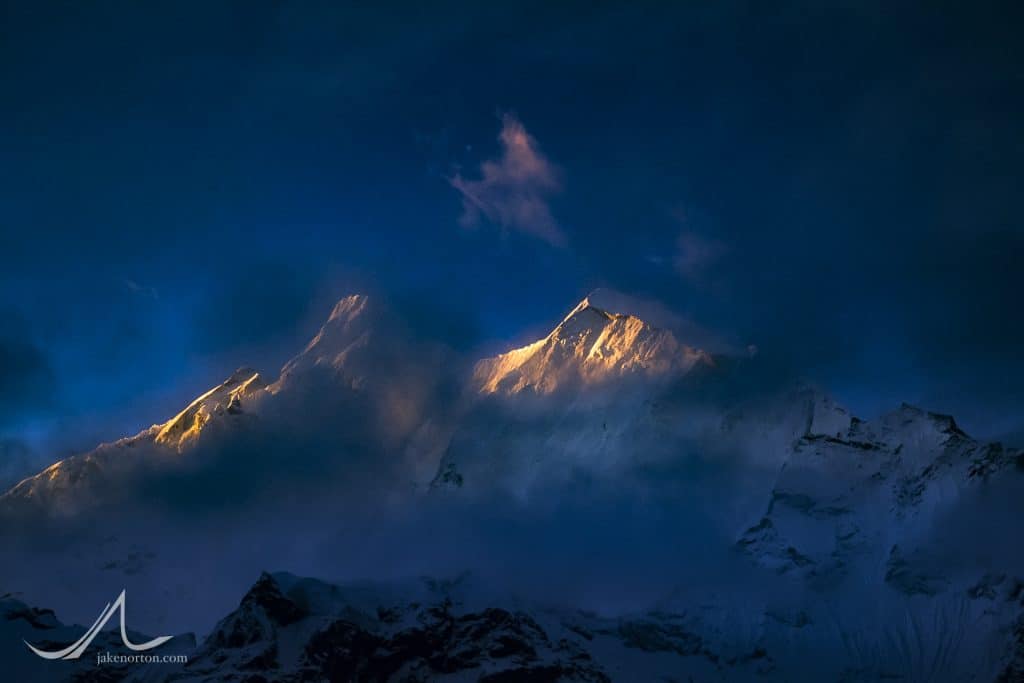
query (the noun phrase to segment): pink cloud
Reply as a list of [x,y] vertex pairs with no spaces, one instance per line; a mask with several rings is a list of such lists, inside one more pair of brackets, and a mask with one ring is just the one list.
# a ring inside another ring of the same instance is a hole
[[463,195],[463,212],[459,223],[466,227],[476,227],[484,219],[505,229],[519,231],[544,240],[555,246],[566,246],[566,237],[551,213],[547,199],[562,190],[560,172],[540,151],[537,142],[514,116],[506,114],[502,119],[502,129],[499,137],[502,147],[501,157],[481,163],[481,178],[473,180],[464,178],[458,174],[450,179],[451,185]]

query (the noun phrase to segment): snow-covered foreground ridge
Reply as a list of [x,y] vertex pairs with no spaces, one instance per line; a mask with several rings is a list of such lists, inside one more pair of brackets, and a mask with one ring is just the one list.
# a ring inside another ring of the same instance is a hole
[[[796,611],[761,605],[734,606],[705,604],[695,608],[667,602],[651,610],[610,616],[496,595],[467,575],[451,580],[364,581],[337,584],[283,573],[263,574],[199,644],[189,633],[177,637],[159,652],[187,656],[154,664],[94,667],[88,658],[61,667],[32,656],[22,641],[61,643],[77,636],[83,628],[64,626],[51,610],[33,608],[9,596],[0,596],[0,649],[8,671],[23,680],[191,682],[268,681],[295,683],[310,681],[535,681],[590,682],[688,680],[702,681],[883,680],[920,681],[1021,680],[1024,651],[1020,645],[1023,584],[987,584],[965,599],[924,602],[891,610],[891,622],[876,631],[850,620],[840,610],[819,604]],[[1017,647],[1000,656],[979,646],[975,631],[995,605],[1015,611]],[[115,631],[100,632],[95,648],[108,652],[124,652]]]

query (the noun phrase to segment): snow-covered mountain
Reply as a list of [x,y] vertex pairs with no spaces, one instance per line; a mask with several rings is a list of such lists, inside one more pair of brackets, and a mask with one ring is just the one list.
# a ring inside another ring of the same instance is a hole
[[180,413],[165,424],[160,425],[154,439],[155,443],[172,447],[180,452],[188,448],[193,442],[197,441],[204,430],[208,428],[219,428],[225,425],[224,415],[235,416],[245,414],[251,403],[258,403],[267,386],[258,373],[250,368],[239,368],[225,381],[197,398]]
[[262,680],[297,681],[549,681],[674,680],[687,675],[699,680],[726,680],[731,676],[751,677],[771,669],[771,659],[755,644],[749,651],[715,650],[717,646],[692,630],[700,620],[680,614],[649,613],[613,618],[488,596],[465,577],[452,581],[421,579],[398,583],[367,582],[337,585],[280,573],[263,575],[244,597],[237,609],[221,621],[181,672],[169,674],[168,681],[235,681],[260,676]]
[[[467,575],[448,580],[424,578],[400,582],[329,583],[283,573],[263,574],[232,613],[222,619],[181,672],[170,671],[168,681],[233,681],[255,676],[277,681],[621,681],[696,680],[702,681],[881,680],[936,681],[994,680],[1015,681],[1024,675],[1024,646],[1019,639],[1024,618],[1024,582],[996,578],[972,589],[954,609],[925,603],[893,612],[900,619],[873,632],[869,624],[829,623],[830,610],[811,600],[802,609],[788,611],[777,602],[746,604],[707,601],[696,607],[665,601],[652,610],[608,616],[493,593]],[[986,646],[987,624],[999,610],[1016,617],[1009,629],[1008,647],[994,651]]]
[[485,394],[497,393],[514,394],[526,391],[547,394],[578,384],[595,384],[633,376],[662,379],[688,372],[697,364],[714,365],[710,354],[680,343],[671,331],[653,327],[635,316],[600,308],[589,297],[582,300],[547,336],[528,345],[478,362],[474,371],[473,382],[478,391]]
[[315,369],[325,369],[331,372],[346,375],[350,384],[359,385],[373,378],[373,368],[368,364],[375,353],[389,353],[390,341],[385,331],[379,329],[383,312],[365,295],[351,295],[343,298],[336,303],[327,320],[316,335],[300,353],[285,364],[278,380],[272,387],[272,392],[276,393],[286,389],[289,385],[301,380],[303,375]]
[[527,345],[476,363],[467,391],[468,399],[431,486],[435,489],[457,489],[468,483],[464,493],[489,495],[494,487],[521,497],[540,487],[560,486],[579,477],[613,479],[641,464],[653,465],[677,458],[697,436],[718,428],[721,417],[716,406],[694,406],[690,395],[701,390],[709,377],[728,375],[732,361],[682,343],[671,330],[654,327],[624,309],[602,308],[609,303],[628,307],[629,300],[609,300],[598,292],[578,303],[549,334]]
[[278,424],[308,418],[307,430],[330,429],[330,423],[354,414],[366,428],[374,422],[381,439],[413,468],[424,468],[415,476],[429,481],[448,433],[441,419],[447,411],[428,407],[444,374],[437,368],[452,361],[438,345],[415,341],[387,307],[361,294],[342,298],[309,345],[282,367],[278,379],[269,385],[257,371],[243,366],[218,385],[201,394],[167,422],[151,426],[135,435],[59,461],[38,474],[25,479],[0,496],[0,513],[72,517],[95,507],[111,504],[120,487],[118,482],[145,469],[165,469],[199,447],[218,441],[229,442],[257,428],[274,430]]
[[[324,398],[311,407],[313,412],[342,396],[352,396],[365,412],[360,419],[375,426],[381,440],[413,469],[411,481],[428,483],[438,471],[439,462],[463,416],[490,395],[564,396],[568,391],[586,403],[597,393],[612,388],[624,399],[623,383],[631,383],[630,400],[643,393],[695,374],[695,370],[714,371],[716,360],[712,355],[679,342],[671,331],[655,328],[632,315],[598,308],[588,297],[579,303],[549,335],[526,347],[477,362],[464,392],[449,386],[459,370],[456,358],[440,345],[419,342],[388,307],[362,294],[339,299],[326,322],[305,348],[283,366],[276,381],[268,384],[257,371],[244,367],[198,397],[171,419],[134,435],[66,459],[19,483],[0,497],[0,512],[26,510],[51,516],[73,516],[96,505],[109,504],[117,479],[144,466],[161,466],[213,439],[228,439],[260,422],[264,414],[277,416],[290,404],[309,403],[318,392]],[[620,400],[602,424],[633,412],[627,400]],[[324,422],[335,419],[330,407],[320,418]],[[604,451],[619,447],[613,437]],[[351,400],[339,409],[351,410]]]
[[263,398],[267,388],[257,372],[247,368],[240,368],[225,381],[199,396],[184,409],[165,423],[154,425],[132,436],[99,446],[93,450],[58,461],[38,474],[21,481],[0,497],[0,514],[18,516],[73,517],[96,507],[116,503],[123,481],[146,467],[159,467],[170,463],[179,455],[194,447],[204,435],[231,433],[241,429],[255,417],[254,409]]
[[[405,581],[329,583],[283,572],[263,573],[234,609],[224,616],[198,646],[188,635],[176,637],[158,653],[187,655],[187,664],[159,663],[143,666],[94,666],[88,657],[71,663],[52,663],[32,656],[22,640],[53,648],[76,640],[85,628],[61,626],[51,610],[33,608],[9,597],[0,598],[0,633],[6,666],[22,680],[195,682],[258,681],[652,681],[667,680],[779,682],[797,680],[881,681],[1018,681],[1024,674],[1024,647],[1020,641],[1024,620],[1024,582],[995,577],[978,584],[962,596],[904,603],[887,614],[892,621],[880,624],[851,620],[851,613],[812,596],[802,603],[788,604],[777,598],[706,600],[692,606],[668,599],[649,610],[608,615],[496,593],[467,574],[449,581],[424,578]],[[122,651],[116,629],[100,631],[90,651]]]
[[[295,683],[306,681],[530,681],[583,682],[680,680],[777,682],[797,680],[881,681],[1019,681],[1023,675],[1024,582],[991,576],[959,598],[900,604],[883,624],[855,623],[845,611],[812,596],[804,603],[787,605],[781,599],[705,600],[695,606],[667,600],[650,610],[607,615],[497,593],[468,574],[447,581],[424,577],[409,580],[332,583],[281,572],[261,575],[231,612],[222,618],[198,646],[189,635],[175,637],[159,654],[186,654],[188,662],[94,666],[89,658],[73,662],[48,662],[31,656],[21,639],[52,648],[76,640],[85,628],[62,626],[50,610],[35,609],[8,597],[0,599],[0,651],[20,680],[193,682],[264,681]],[[100,631],[93,650],[121,652],[117,630]],[[992,625],[1008,616],[1003,647],[990,648]]]
[[[805,383],[764,381],[756,358],[736,358],[696,349],[674,331],[651,325],[625,306],[588,296],[542,339],[472,365],[441,345],[419,339],[397,313],[367,296],[339,300],[315,338],[268,383],[254,370],[241,368],[165,423],[58,463],[0,495],[0,531],[13,531],[20,520],[45,517],[82,523],[97,509],[115,509],[130,490],[148,492],[133,502],[155,518],[174,505],[226,512],[225,533],[241,547],[260,542],[254,514],[266,524],[286,502],[306,515],[290,529],[287,514],[266,534],[331,535],[354,527],[388,549],[389,565],[415,566],[416,554],[449,553],[445,566],[485,559],[464,544],[501,535],[506,513],[527,532],[499,539],[508,557],[579,572],[572,584],[593,579],[565,554],[595,552],[579,524],[606,524],[597,539],[622,546],[622,582],[651,581],[649,567],[630,567],[630,553],[660,563],[659,576],[692,576],[691,566],[711,567],[699,585],[666,582],[664,596],[650,609],[610,610],[602,616],[490,592],[483,598],[460,587],[420,582],[341,587],[279,574],[264,576],[234,612],[220,623],[176,680],[234,680],[251,675],[271,680],[523,680],[800,680],[1021,680],[1024,672],[1024,559],[1010,530],[1024,510],[1024,458],[1020,451],[974,440],[950,418],[905,405],[872,421],[859,420],[821,389]],[[375,534],[380,517],[421,523],[406,535]],[[212,530],[185,525],[196,546]],[[205,547],[214,564],[232,561]],[[145,508],[153,492],[163,508]],[[619,528],[633,514],[644,522]]]
[[827,434],[807,434],[797,440],[787,461],[782,465],[761,519],[743,534],[739,544],[761,564],[780,573],[793,572],[815,582],[836,582],[846,575],[868,570],[858,562],[886,566],[885,580],[895,588],[910,594],[935,594],[952,580],[927,567],[912,568],[907,561],[908,545],[925,541],[942,515],[956,515],[959,507],[980,495],[990,495],[999,488],[1004,471],[1018,469],[1024,464],[1021,453],[998,444],[981,444],[967,436],[949,416],[933,414],[905,404],[898,409],[870,423],[853,418],[846,428]]

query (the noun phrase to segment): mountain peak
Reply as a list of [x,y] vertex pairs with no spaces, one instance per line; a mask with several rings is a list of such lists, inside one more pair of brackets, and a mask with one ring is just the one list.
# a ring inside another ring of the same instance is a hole
[[227,379],[223,384],[235,384],[247,381],[259,373],[254,369],[247,366],[242,366],[235,370]]
[[596,290],[582,299],[563,319],[561,324],[565,324],[572,319],[580,315],[593,315],[607,320],[611,318],[615,315],[613,312],[598,304],[596,296],[599,290]]
[[355,294],[341,298],[334,306],[329,316],[318,332],[302,351],[283,366],[279,380],[271,387],[271,391],[276,393],[297,375],[305,373],[314,368],[324,367],[337,369],[345,365],[349,356],[368,345],[373,323],[375,308],[367,295]]
[[581,327],[600,326],[605,324],[610,320],[614,319],[615,315],[603,309],[593,305],[588,297],[583,299],[574,309],[572,309],[552,332],[552,334],[559,330],[574,327]]
[[169,446],[181,451],[196,441],[208,422],[215,417],[242,412],[242,402],[265,389],[267,385],[256,370],[242,366],[223,382],[198,397],[172,419],[160,426],[155,438],[156,442]]
[[335,304],[329,317],[328,322],[339,320],[350,320],[358,316],[364,312],[369,303],[369,297],[362,294],[354,294],[342,298]]
[[485,394],[498,393],[514,394],[528,389],[545,395],[570,384],[591,384],[618,377],[637,375],[653,377],[684,373],[700,362],[712,362],[708,354],[680,343],[672,332],[654,327],[634,315],[609,311],[605,306],[613,302],[609,296],[598,290],[582,299],[546,337],[521,348],[479,362],[475,367],[474,380],[480,392]]

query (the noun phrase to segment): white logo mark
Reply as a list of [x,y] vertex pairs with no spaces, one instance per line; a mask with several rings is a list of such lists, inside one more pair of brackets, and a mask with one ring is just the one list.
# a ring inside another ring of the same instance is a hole
[[122,641],[126,647],[133,651],[139,652],[152,649],[170,640],[173,636],[161,636],[140,644],[135,644],[130,641],[127,635],[125,621],[125,605],[126,591],[123,590],[113,604],[108,603],[97,620],[80,639],[68,647],[58,651],[51,652],[38,649],[26,641],[24,641],[35,654],[43,658],[53,660],[59,659],[68,660],[78,659],[87,648],[113,615],[116,610],[120,610],[120,628]]

